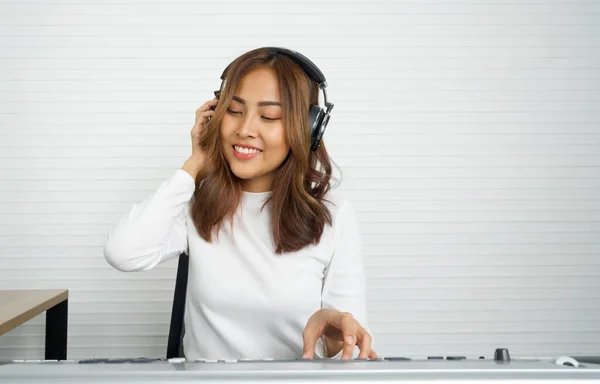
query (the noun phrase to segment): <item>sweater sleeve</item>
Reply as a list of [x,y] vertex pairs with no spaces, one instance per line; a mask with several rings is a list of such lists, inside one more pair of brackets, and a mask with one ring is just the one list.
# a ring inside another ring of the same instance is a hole
[[[357,216],[354,208],[350,201],[344,200],[340,205],[335,224],[336,245],[330,262],[325,272],[322,294],[322,308],[333,309],[343,312],[348,312],[373,336],[368,326],[366,303],[366,282],[363,262],[362,243]],[[322,350],[318,355],[325,356],[324,343],[319,341],[316,351]],[[358,357],[359,348],[355,346],[354,357]],[[342,352],[340,351],[333,359],[340,359]]]
[[103,252],[108,264],[121,271],[143,271],[152,269],[160,263],[176,257],[184,252],[188,252],[188,246],[186,216],[189,202],[195,190],[195,180],[184,170],[179,169],[170,177],[161,183],[157,190],[140,203],[134,205],[108,232]]

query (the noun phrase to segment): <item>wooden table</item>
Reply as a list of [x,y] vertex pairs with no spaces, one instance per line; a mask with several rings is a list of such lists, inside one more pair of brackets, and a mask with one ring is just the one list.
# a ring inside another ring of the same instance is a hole
[[0,336],[46,311],[45,338],[45,359],[50,360],[67,360],[67,330],[68,308],[68,290],[62,289],[54,290],[0,290]]

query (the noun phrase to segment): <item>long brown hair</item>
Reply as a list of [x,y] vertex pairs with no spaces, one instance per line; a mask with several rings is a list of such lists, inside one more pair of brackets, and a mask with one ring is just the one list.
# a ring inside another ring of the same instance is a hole
[[279,254],[299,250],[310,244],[318,244],[325,226],[332,223],[331,213],[325,203],[327,194],[331,187],[332,175],[332,163],[323,141],[316,151],[310,151],[309,112],[310,104],[318,104],[319,85],[304,72],[302,68],[287,56],[271,53],[267,48],[259,48],[247,52],[235,59],[227,69],[225,85],[214,113],[200,137],[200,146],[208,153],[205,165],[198,175],[190,215],[199,234],[205,241],[212,242],[212,233],[216,230],[217,235],[225,219],[230,219],[232,226],[234,214],[241,201],[243,192],[240,180],[231,170],[224,154],[220,131],[221,120],[230,104],[237,85],[245,74],[256,68],[270,68],[276,75],[281,97],[282,117],[290,152],[277,171],[270,198],[265,203],[272,203],[272,223],[275,252]]

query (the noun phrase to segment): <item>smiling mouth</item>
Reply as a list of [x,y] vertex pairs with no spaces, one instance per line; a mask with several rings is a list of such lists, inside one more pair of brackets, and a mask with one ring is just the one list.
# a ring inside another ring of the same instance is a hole
[[263,150],[244,148],[237,146],[233,145],[232,148],[233,154],[237,159],[242,160],[248,160],[252,159],[256,157],[263,152],[261,151]]
[[262,150],[258,149],[254,149],[241,147],[239,146],[234,145],[232,146],[235,152],[242,154],[257,154],[262,152]]

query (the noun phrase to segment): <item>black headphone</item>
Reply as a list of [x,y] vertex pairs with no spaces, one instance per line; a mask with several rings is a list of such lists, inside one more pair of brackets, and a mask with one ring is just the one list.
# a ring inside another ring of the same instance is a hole
[[[320,89],[323,91],[325,108],[315,105],[310,105],[310,134],[311,140],[310,149],[315,152],[319,146],[330,118],[330,114],[334,104],[327,101],[327,96],[326,91],[327,83],[325,77],[318,67],[310,60],[305,56],[295,51],[286,48],[276,47],[263,47],[269,50],[269,53],[274,56],[280,54],[285,55],[295,61],[304,71],[311,78],[318,83]],[[222,82],[219,90],[214,92],[218,99],[225,84],[225,77],[228,69],[231,64],[229,64],[222,73],[221,78]]]

